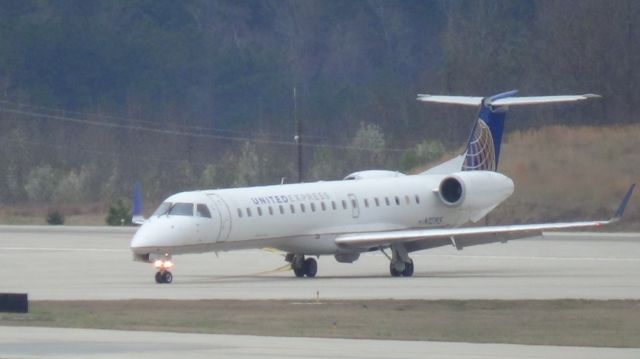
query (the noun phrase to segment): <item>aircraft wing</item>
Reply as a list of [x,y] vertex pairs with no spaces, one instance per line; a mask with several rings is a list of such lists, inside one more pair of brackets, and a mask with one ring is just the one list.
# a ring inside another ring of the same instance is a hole
[[622,216],[636,184],[633,184],[629,189],[623,199],[613,217],[607,220],[572,222],[537,224],[528,224],[493,226],[449,228],[414,229],[393,231],[357,233],[340,235],[335,238],[336,243],[342,245],[359,247],[389,245],[395,242],[408,242],[417,241],[450,239],[455,244],[455,238],[497,236],[514,236],[518,237],[525,236],[529,234],[535,235],[545,231],[579,228],[598,227],[618,221]]

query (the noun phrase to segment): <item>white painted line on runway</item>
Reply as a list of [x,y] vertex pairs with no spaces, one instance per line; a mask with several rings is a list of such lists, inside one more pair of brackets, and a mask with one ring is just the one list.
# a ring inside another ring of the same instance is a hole
[[[532,260],[571,261],[602,261],[625,262],[640,262],[640,258],[626,257],[554,257],[532,256],[518,256],[496,255],[468,255],[446,254],[435,254],[417,253],[411,255],[412,257],[433,258],[473,259],[522,260]],[[375,257],[384,255],[376,253],[371,255]]]
[[110,249],[88,248],[64,248],[56,247],[58,248],[50,247],[0,247],[0,251],[47,251],[70,252],[131,252],[127,249]]
[[457,258],[464,259],[489,259],[520,260],[541,260],[564,261],[602,261],[625,262],[640,262],[640,258],[627,258],[605,257],[551,257],[529,256],[504,256],[482,255],[429,255],[427,254],[422,256],[425,257]]
[[[640,239],[640,233],[624,232],[617,233],[615,232],[543,232],[543,236],[560,237],[584,237],[599,238],[597,237],[606,238],[636,238]],[[579,238],[576,239],[579,240]]]

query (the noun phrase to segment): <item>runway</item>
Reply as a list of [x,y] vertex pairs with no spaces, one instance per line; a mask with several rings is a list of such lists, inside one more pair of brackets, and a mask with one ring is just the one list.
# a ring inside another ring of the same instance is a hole
[[340,264],[332,257],[320,257],[317,279],[295,278],[290,271],[272,271],[286,264],[280,254],[256,250],[212,254],[175,256],[174,284],[158,286],[153,279],[154,270],[150,265],[133,261],[128,244],[136,228],[25,226],[0,226],[0,271],[3,275],[0,292],[28,292],[30,300],[85,300],[146,298],[167,299],[315,299],[318,295],[322,299],[541,299],[570,298],[607,299],[640,299],[640,234],[564,234],[467,248],[461,251],[448,247],[411,254],[416,266],[414,278],[391,278],[388,273],[388,260],[379,253],[365,254],[354,264]]
[[231,358],[235,359],[272,357],[283,358],[349,358],[353,359],[398,358],[482,359],[491,358],[562,359],[639,358],[640,349],[598,348],[465,343],[410,341],[388,341],[316,338],[293,338],[200,334],[192,334],[74,329],[17,327],[0,327],[0,358],[68,358],[72,357],[93,358],[129,357],[158,359],[179,357],[198,358]]

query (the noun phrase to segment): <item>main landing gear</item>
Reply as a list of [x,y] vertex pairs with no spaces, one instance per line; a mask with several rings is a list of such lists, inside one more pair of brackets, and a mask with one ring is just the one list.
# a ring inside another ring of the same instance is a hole
[[413,261],[408,255],[406,248],[400,243],[391,246],[392,255],[389,257],[384,250],[381,250],[384,255],[390,260],[390,264],[389,268],[391,276],[396,277],[404,276],[405,277],[411,277],[414,272],[414,266]]
[[163,259],[159,259],[154,262],[154,266],[157,271],[155,275],[155,279],[156,283],[161,284],[168,284],[172,282],[173,278],[172,273],[168,270],[174,266],[174,264],[170,257]]
[[317,261],[313,258],[307,258],[305,259],[304,255],[301,255],[289,253],[285,258],[286,261],[291,263],[291,266],[297,278],[298,277],[303,277],[305,276],[311,278],[316,276],[317,272]]

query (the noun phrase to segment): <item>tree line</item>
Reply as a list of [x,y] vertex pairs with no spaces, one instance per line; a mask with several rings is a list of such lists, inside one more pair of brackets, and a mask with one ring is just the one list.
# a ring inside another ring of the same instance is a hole
[[639,103],[638,87],[640,3],[632,0],[534,1],[459,0],[405,1],[363,0],[292,1],[120,0],[106,1],[66,0],[9,0],[0,2],[0,147],[0,202],[101,201],[126,196],[135,181],[141,181],[146,196],[154,200],[180,190],[277,183],[296,179],[294,118],[302,120],[304,148],[305,180],[338,179],[355,170],[379,168],[407,171],[463,144],[473,120],[473,110],[420,104],[414,100],[417,93],[488,95],[516,88],[526,95],[597,92],[604,99],[581,105],[513,111],[508,129],[534,127],[554,123],[607,125],[637,121],[634,109]]

